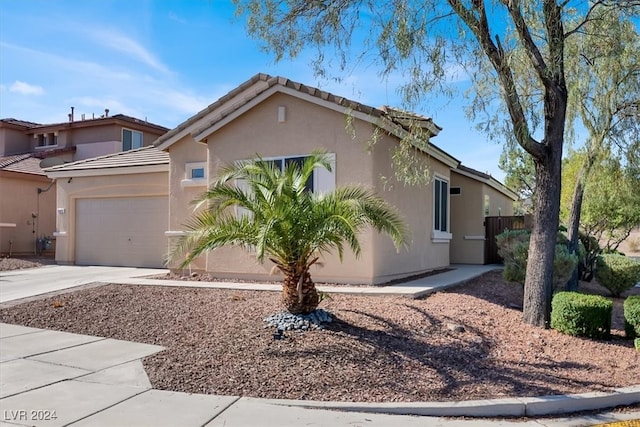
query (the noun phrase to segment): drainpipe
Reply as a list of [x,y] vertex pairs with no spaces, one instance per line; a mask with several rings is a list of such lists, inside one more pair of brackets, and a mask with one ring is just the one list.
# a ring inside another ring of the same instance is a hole
[[41,193],[49,191],[55,182],[55,179],[52,180],[46,189],[37,188],[37,201],[36,212],[32,216],[34,224],[33,229],[34,239],[33,237],[34,245],[34,255],[37,256],[37,252],[38,248],[37,245],[37,241],[39,233],[39,202]]

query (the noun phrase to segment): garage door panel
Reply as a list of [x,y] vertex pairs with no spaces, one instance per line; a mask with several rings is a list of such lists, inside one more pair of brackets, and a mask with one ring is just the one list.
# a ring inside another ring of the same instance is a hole
[[85,265],[104,265],[138,267],[162,267],[167,248],[167,241],[164,235],[168,221],[168,197],[141,197],[133,198],[78,199],[76,205],[76,264]]

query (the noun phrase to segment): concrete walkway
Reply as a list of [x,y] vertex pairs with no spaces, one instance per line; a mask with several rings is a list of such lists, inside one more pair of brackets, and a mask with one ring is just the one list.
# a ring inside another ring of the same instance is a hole
[[[465,407],[488,416],[504,415],[505,411],[513,416],[522,417],[528,403],[537,403],[537,410],[543,414],[541,402],[546,402],[547,410],[553,411],[568,404],[588,407],[589,396],[575,396],[564,398],[564,404],[559,397],[535,399],[508,399],[489,401],[435,403],[365,404],[275,400],[183,393],[152,389],[140,359],[163,350],[158,346],[0,323],[0,426],[180,426],[184,427],[297,426],[443,426],[448,427],[505,426],[584,426],[620,420],[640,419],[640,413],[610,413],[570,418],[517,420],[465,420],[441,417],[457,415]],[[622,403],[620,396],[626,396],[626,402],[633,398],[634,390],[629,389],[619,394],[618,398],[601,394],[599,403]],[[408,413],[439,413],[440,417],[401,415]],[[635,400],[640,400],[640,387],[635,388]]]
[[[504,426],[587,426],[619,420],[640,420],[640,413],[603,413],[598,415],[552,419],[539,417],[546,414],[603,408],[640,402],[640,386],[624,388],[612,393],[591,393],[582,395],[500,399],[486,401],[404,403],[361,403],[276,400],[180,393],[152,389],[140,359],[164,349],[157,346],[0,323],[0,427],[17,425],[72,426],[266,426],[444,426],[449,427]],[[98,282],[163,286],[175,286],[270,290],[279,291],[281,285],[245,283],[150,280],[141,276],[161,274],[167,270],[127,269],[99,267],[51,266],[30,270],[0,273],[0,301],[22,302],[23,298],[67,290],[73,287]],[[415,298],[462,283],[496,268],[496,266],[457,266],[451,271],[392,286],[378,287],[320,287],[324,292],[378,295],[402,295]],[[531,416],[526,420],[465,420],[447,417],[464,416],[518,417]]]
[[168,270],[120,267],[84,266],[46,265],[38,268],[4,271],[0,271],[0,303],[4,303],[72,288],[97,282],[106,283],[128,278],[166,273]]
[[[413,298],[418,298],[440,290],[459,285],[488,272],[502,267],[498,265],[469,265],[457,264],[451,266],[451,270],[437,274],[388,286],[336,286],[316,285],[321,292],[362,295],[388,295],[405,296]],[[257,290],[280,291],[282,288],[280,284],[254,283],[227,282],[185,281],[175,280],[153,279],[137,277],[125,277],[118,279],[113,279],[108,283],[162,286],[194,287],[241,290]]]

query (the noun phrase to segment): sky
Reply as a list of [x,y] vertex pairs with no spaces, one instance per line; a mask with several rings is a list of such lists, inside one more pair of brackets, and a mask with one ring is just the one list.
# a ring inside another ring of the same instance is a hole
[[[55,123],[67,121],[71,106],[75,108],[75,117],[99,117],[108,108],[110,115],[125,114],[170,128],[175,127],[228,92],[258,73],[282,76],[375,107],[386,105],[401,107],[401,98],[392,78],[383,81],[375,68],[366,64],[352,68],[340,82],[321,80],[314,77],[310,55],[304,52],[298,58],[275,63],[273,56],[261,51],[260,43],[247,35],[243,21],[234,17],[234,5],[228,0],[0,0],[0,118],[12,118],[40,123]],[[464,113],[465,100],[461,96],[452,100],[434,98],[413,111],[432,118],[443,130],[431,141],[467,166],[490,174],[502,181],[505,173],[497,167],[502,146],[477,130]],[[463,74],[452,79],[451,84],[462,90],[469,83]]]

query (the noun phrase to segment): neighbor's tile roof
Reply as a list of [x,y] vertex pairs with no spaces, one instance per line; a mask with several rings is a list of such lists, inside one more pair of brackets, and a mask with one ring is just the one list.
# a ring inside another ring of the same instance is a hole
[[126,167],[147,166],[169,164],[169,153],[161,151],[152,146],[148,146],[128,151],[120,152],[102,156],[78,161],[62,165],[55,166],[45,169],[46,172],[60,172],[105,169]]
[[21,155],[16,155],[0,157],[0,170],[39,175],[45,175],[45,174],[39,165],[42,159],[33,157],[32,154],[19,154]]
[[41,126],[41,124],[22,120],[20,120],[13,118],[7,118],[3,119],[0,119],[0,124],[8,124],[27,128],[38,127],[36,126]]

